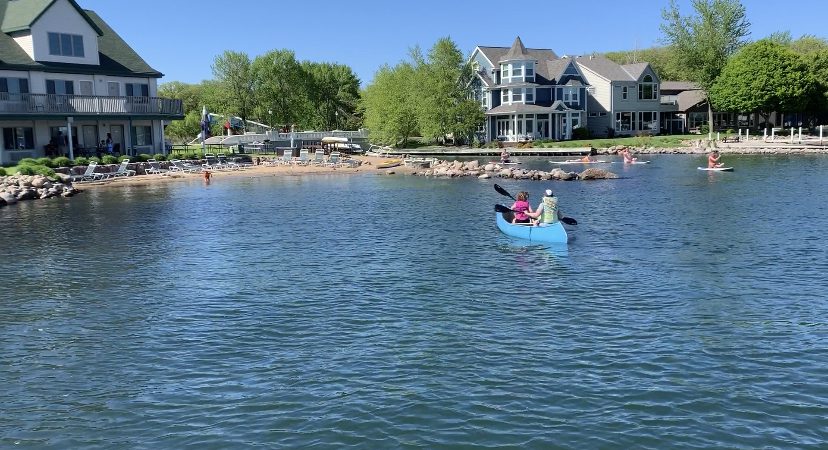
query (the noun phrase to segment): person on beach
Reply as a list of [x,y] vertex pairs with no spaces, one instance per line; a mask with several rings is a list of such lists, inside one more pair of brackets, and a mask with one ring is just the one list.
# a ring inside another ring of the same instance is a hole
[[510,162],[510,155],[506,149],[504,149],[501,154],[500,159],[501,159],[501,163],[506,163]]
[[718,168],[723,166],[724,164],[720,162],[720,156],[718,150],[713,150],[713,151],[708,157],[708,168]]
[[515,211],[513,220],[512,221],[513,224],[518,223],[525,223],[523,224],[531,223],[531,219],[526,213],[532,210],[532,209],[528,201],[528,192],[522,191],[517,194],[516,200],[511,207],[512,210]]
[[558,199],[554,195],[551,189],[547,189],[544,196],[537,209],[538,210],[527,212],[527,216],[533,219],[540,219],[534,224],[536,225],[543,226],[553,224],[559,221],[561,216],[558,206]]
[[113,140],[111,134],[112,133],[107,133],[105,142],[107,153],[111,155],[113,154]]

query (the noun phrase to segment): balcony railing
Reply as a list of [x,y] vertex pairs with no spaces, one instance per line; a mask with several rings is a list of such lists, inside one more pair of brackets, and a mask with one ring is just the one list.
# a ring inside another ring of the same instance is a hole
[[172,118],[183,117],[183,105],[181,100],[156,97],[125,97],[44,94],[18,93],[6,93],[0,92],[0,116],[7,115],[22,115],[95,116],[101,115],[116,116],[168,116]]

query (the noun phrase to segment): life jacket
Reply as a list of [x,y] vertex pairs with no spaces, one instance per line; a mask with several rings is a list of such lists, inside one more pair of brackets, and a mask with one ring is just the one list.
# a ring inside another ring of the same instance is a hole
[[514,205],[512,209],[516,211],[515,214],[515,218],[518,220],[526,220],[530,217],[524,213],[529,209],[529,203],[526,201],[521,201],[519,200],[514,203]]
[[541,217],[541,222],[546,224],[550,224],[558,222],[558,202],[557,198],[553,197],[544,196],[542,200],[544,206],[543,211]]

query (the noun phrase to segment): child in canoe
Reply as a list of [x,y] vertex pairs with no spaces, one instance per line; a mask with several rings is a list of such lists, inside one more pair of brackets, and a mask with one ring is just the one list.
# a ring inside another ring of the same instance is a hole
[[533,211],[528,201],[528,193],[524,191],[518,193],[515,201],[511,207],[511,209],[515,211],[513,220],[512,221],[513,224],[527,224],[531,223],[531,219],[527,213]]

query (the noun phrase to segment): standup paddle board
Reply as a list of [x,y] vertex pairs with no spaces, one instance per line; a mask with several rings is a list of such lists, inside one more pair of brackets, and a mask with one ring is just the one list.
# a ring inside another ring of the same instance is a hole
[[733,172],[735,168],[731,167],[718,167],[714,168],[702,167],[698,167],[698,170],[706,171],[725,172],[725,171],[729,172]]
[[508,162],[492,161],[491,163],[495,164],[506,165],[518,165],[522,163],[513,161]]
[[551,160],[548,162],[555,164],[600,164],[611,163],[611,161],[606,161],[602,160],[596,161],[588,161],[590,162],[580,160],[576,160],[556,161]]
[[626,164],[648,164],[651,162],[649,161],[633,161],[629,162],[623,162]]

